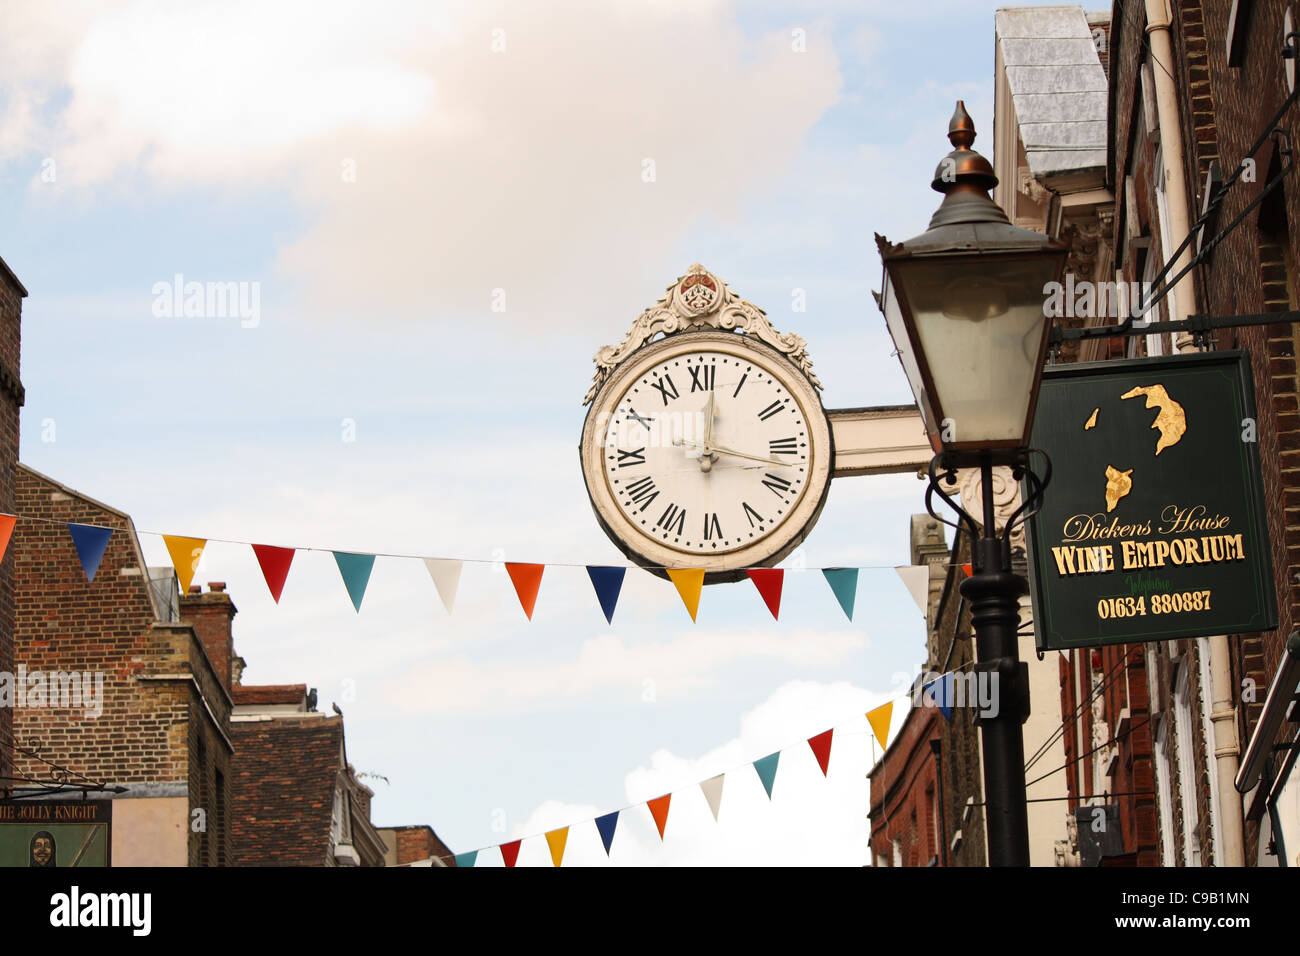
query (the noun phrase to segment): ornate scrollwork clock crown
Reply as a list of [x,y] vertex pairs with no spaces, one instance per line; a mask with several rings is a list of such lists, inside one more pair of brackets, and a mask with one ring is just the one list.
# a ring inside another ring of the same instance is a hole
[[716,276],[697,263],[668,287],[664,295],[636,319],[620,345],[601,347],[594,356],[596,370],[593,383],[584,399],[583,405],[591,403],[608,377],[622,362],[662,333],[665,337],[684,332],[711,329],[741,332],[755,337],[780,352],[819,390],[823,387],[813,371],[805,340],[795,333],[780,333],[772,325],[762,310],[732,291]]

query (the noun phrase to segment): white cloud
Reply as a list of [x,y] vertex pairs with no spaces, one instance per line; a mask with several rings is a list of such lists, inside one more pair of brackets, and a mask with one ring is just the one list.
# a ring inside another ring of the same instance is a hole
[[[542,802],[506,839],[524,838],[517,865],[552,865],[544,831],[571,825],[563,866],[669,866],[710,865],[792,866],[813,865],[861,866],[867,862],[868,771],[871,755],[864,713],[889,697],[844,683],[790,682],[778,688],[766,701],[741,717],[738,737],[697,757],[679,756],[663,749],[625,775],[625,793],[630,807],[622,811],[608,859],[593,820],[611,809],[556,801]],[[828,775],[824,777],[805,739],[835,727]],[[726,772],[719,819],[715,822],[698,784],[713,775]],[[770,800],[750,762],[781,749],[773,792]],[[661,841],[644,801],[672,792],[665,834]],[[501,866],[500,855],[492,848],[481,851],[478,865]]]
[[[279,251],[278,270],[302,287],[312,313],[436,319],[457,312],[500,318],[489,311],[493,289],[505,289],[508,315],[560,319],[632,312],[613,292],[643,286],[648,263],[659,282],[690,263],[665,264],[674,244],[698,216],[734,218],[744,195],[775,179],[797,153],[803,136],[837,98],[841,76],[830,43],[809,44],[809,53],[793,53],[786,30],[756,40],[743,35],[724,4],[510,5],[453,4],[433,14],[425,3],[390,3],[378,17],[371,3],[225,1],[179,5],[140,2],[91,10],[78,32],[59,20],[38,18],[29,26],[51,50],[46,73],[26,69],[0,92],[11,100],[0,121],[0,149],[21,134],[47,140],[59,167],[58,189],[41,189],[42,198],[134,179],[167,189],[207,184],[246,191],[272,185],[291,191],[309,214],[310,228]],[[66,105],[52,114],[48,102],[67,96]],[[32,110],[45,101],[41,129]]]

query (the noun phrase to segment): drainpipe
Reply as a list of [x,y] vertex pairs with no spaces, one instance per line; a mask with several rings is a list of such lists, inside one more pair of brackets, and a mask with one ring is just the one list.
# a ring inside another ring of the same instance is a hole
[[[1189,234],[1191,221],[1177,95],[1172,76],[1174,61],[1167,0],[1145,0],[1149,50],[1154,61],[1153,72],[1172,245],[1176,247]],[[1239,753],[1228,641],[1225,635],[1209,637],[1211,685],[1211,716],[1221,815],[1216,829],[1222,848],[1222,863],[1227,866],[1244,866],[1243,811],[1241,795],[1235,788]],[[1196,293],[1193,274],[1189,271],[1173,289],[1182,318],[1196,311]],[[1175,347],[1178,352],[1196,351],[1191,335],[1184,332],[1176,336]],[[1174,274],[1191,262],[1191,244],[1187,244],[1173,269]]]
[[[1147,32],[1155,89],[1164,178],[1172,247],[1176,248],[1189,233],[1192,220],[1190,214],[1177,92],[1172,77],[1174,59],[1170,33],[1170,23],[1166,0],[1146,0]],[[1196,311],[1196,292],[1193,274],[1189,271],[1173,289],[1182,319]],[[1179,256],[1170,274],[1175,274],[1191,263],[1192,251],[1189,243]],[[1175,346],[1180,353],[1192,349],[1192,336],[1186,332],[1176,335]]]

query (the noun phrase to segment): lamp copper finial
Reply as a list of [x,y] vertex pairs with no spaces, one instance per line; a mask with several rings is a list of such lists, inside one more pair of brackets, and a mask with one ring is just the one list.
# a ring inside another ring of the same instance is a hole
[[964,107],[964,101],[958,99],[954,113],[950,121],[948,137],[950,142],[955,149],[970,149],[976,137],[976,130],[972,119]]
[[990,163],[984,156],[970,148],[976,136],[975,125],[962,100],[958,100],[949,125],[948,136],[953,148],[936,167],[932,188],[945,195],[945,200],[931,222],[931,227],[962,221],[990,221],[1007,222],[1005,214],[987,195],[999,182]]

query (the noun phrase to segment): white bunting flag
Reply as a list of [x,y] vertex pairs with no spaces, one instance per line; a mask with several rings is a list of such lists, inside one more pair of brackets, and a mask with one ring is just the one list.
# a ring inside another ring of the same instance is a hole
[[462,561],[446,559],[426,558],[425,563],[445,607],[448,613],[452,612],[462,568]]
[[720,774],[701,782],[700,786],[707,800],[716,822],[718,818],[725,774]]
[[895,568],[900,578],[915,601],[923,616],[928,616],[929,598],[929,568],[925,566],[909,565],[911,566],[900,566]]

